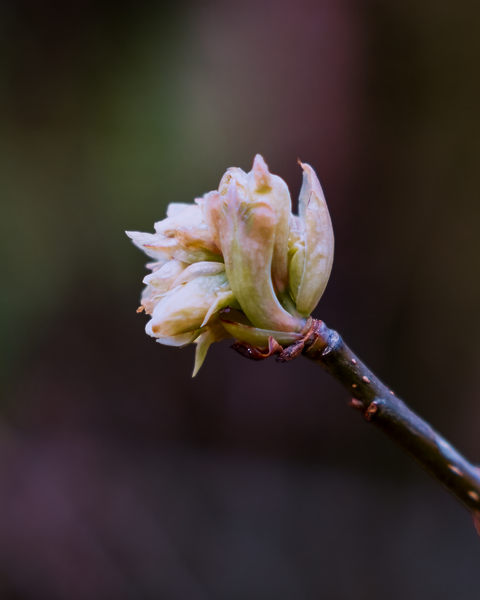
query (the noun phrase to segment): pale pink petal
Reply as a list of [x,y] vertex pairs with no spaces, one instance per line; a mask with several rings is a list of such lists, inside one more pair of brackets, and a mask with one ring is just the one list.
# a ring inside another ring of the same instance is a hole
[[252,170],[247,176],[249,187],[250,200],[261,200],[270,204],[274,211],[276,218],[276,223],[274,235],[274,244],[271,269],[273,285],[277,294],[285,293],[288,282],[288,250],[289,224],[291,213],[291,202],[290,195],[287,185],[281,178],[270,173],[264,160],[260,155],[256,155]]
[[159,245],[161,236],[154,234],[127,231],[126,233],[132,240],[135,245],[142,250],[149,256],[162,261],[171,257],[165,249]]
[[195,204],[188,204],[181,210],[173,210],[173,215],[161,221],[155,223],[155,229],[156,233],[171,237],[179,227],[192,227],[201,225],[203,222],[203,218],[201,208]]
[[262,328],[283,331],[297,331],[303,326],[303,322],[289,314],[279,303],[272,284],[271,269],[277,219],[275,213],[269,202],[248,199],[232,175],[225,195],[212,193],[206,196],[205,214],[208,225],[218,236],[218,241],[224,257],[228,280],[236,298],[252,323]]
[[191,204],[189,203],[170,203],[167,208],[166,215],[167,213],[167,218],[175,217],[178,213],[191,206]]

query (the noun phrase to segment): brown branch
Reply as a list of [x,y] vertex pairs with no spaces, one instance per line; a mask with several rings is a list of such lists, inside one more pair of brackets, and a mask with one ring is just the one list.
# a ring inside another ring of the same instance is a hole
[[[470,463],[424,421],[414,413],[383,384],[351,351],[336,332],[329,329],[322,321],[314,321],[313,327],[305,338],[304,343],[303,354],[318,364],[337,379],[354,396],[350,404],[361,411],[367,420],[384,431],[472,512],[480,530],[480,470]],[[279,361],[283,360],[280,354]]]

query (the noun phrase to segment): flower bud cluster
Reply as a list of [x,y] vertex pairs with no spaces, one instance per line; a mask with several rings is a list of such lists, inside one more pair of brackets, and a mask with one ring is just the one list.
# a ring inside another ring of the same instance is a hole
[[[169,204],[167,218],[155,224],[155,234],[127,232],[135,244],[155,261],[147,265],[153,272],[144,279],[146,286],[140,303],[151,318],[145,330],[162,344],[180,346],[196,342],[197,346],[194,376],[200,367],[211,343],[230,337],[257,347],[268,347],[269,336],[285,347],[300,339],[306,320],[317,304],[327,284],[333,260],[333,230],[322,189],[314,171],[309,165],[303,164],[303,181],[299,201],[299,216],[292,215],[289,190],[282,179],[270,173],[262,157],[257,155],[252,169],[248,174],[238,168],[229,168],[221,180],[218,190],[207,194],[193,204]],[[226,317],[221,310],[231,308]]]

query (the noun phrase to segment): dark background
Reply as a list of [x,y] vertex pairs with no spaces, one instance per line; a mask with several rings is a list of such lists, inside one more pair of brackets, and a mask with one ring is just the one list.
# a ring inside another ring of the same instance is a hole
[[302,358],[285,365],[249,362],[229,349],[230,341],[213,346],[197,378],[191,379],[194,350],[162,347],[144,334],[145,316],[136,314],[146,259],[128,240],[123,230],[151,231],[170,202],[186,202],[214,188],[229,165],[249,170],[256,152],[288,183],[295,200],[302,180],[297,158],[313,165],[322,181],[335,228],[336,256],[330,283],[314,315],[335,328],[380,377],[473,461],[480,462],[480,317],[480,203],[480,10],[475,2],[450,1],[260,0],[163,3],[5,0],[0,4],[0,156],[1,231],[0,364],[2,397],[0,431],[0,598],[7,600],[201,599],[456,600],[476,597],[480,576],[480,544],[468,513],[390,441],[347,406],[348,393],[313,364]]

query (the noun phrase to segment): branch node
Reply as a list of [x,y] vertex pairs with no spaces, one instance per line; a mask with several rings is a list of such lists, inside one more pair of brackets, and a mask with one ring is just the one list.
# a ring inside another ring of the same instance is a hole
[[237,341],[230,347],[240,353],[244,357],[259,361],[267,358],[273,354],[282,352],[283,349],[270,335],[268,348],[258,348],[244,342]]
[[380,403],[377,401],[373,401],[368,407],[365,412],[365,418],[369,421],[371,421],[373,417],[378,411],[379,405]]
[[448,468],[454,473],[459,476],[462,476],[462,472],[454,465],[450,464],[448,464]]
[[318,341],[318,335],[322,325],[322,321],[317,321],[310,317],[301,333],[303,336],[300,340],[284,349],[279,355],[276,360],[278,363],[288,362],[301,355],[305,348],[310,348],[310,346]]
[[291,361],[302,353],[304,348],[304,340],[302,339],[297,342],[291,345],[286,348],[280,353],[276,359],[276,361],[280,363],[287,362]]
[[480,469],[471,464],[423,420],[412,411],[365,366],[359,358],[354,355],[335,331],[329,329],[323,322],[314,320],[313,327],[306,327],[303,332],[305,343],[304,354],[332,375],[357,397],[349,401],[349,405],[362,413],[367,421],[374,421],[376,426],[389,435],[423,467],[472,512],[477,529],[480,535]]

